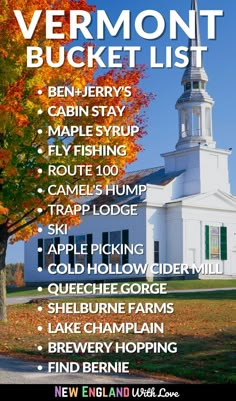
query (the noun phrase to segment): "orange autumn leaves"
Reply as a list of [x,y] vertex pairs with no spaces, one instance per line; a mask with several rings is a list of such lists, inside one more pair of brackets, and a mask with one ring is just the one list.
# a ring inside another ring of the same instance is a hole
[[[97,165],[116,165],[120,168],[116,180],[122,176],[127,165],[135,160],[140,148],[138,140],[145,132],[145,118],[141,110],[147,107],[152,96],[145,93],[139,86],[144,73],[143,65],[132,70],[125,66],[121,69],[111,70],[99,76],[96,67],[76,69],[67,64],[57,70],[44,64],[41,68],[26,69],[26,46],[49,46],[56,50],[60,46],[69,44],[68,34],[64,40],[45,40],[45,12],[41,18],[32,39],[28,41],[24,39],[13,12],[14,8],[21,11],[28,27],[35,10],[61,9],[66,11],[63,21],[64,32],[69,32],[69,11],[78,9],[92,12],[96,9],[85,1],[53,0],[3,0],[0,4],[0,164],[0,227],[7,226],[9,235],[13,241],[22,239],[27,240],[37,232],[37,224],[55,223],[73,225],[79,224],[80,216],[50,216],[47,207],[50,203],[73,204],[77,201],[64,195],[52,196],[48,195],[47,188],[49,184],[62,185],[82,184],[91,187],[96,183],[103,185],[112,182],[110,177],[97,177],[94,170]],[[112,125],[120,126],[139,125],[139,132],[136,136],[118,137],[83,137],[77,136],[65,139],[53,138],[59,147],[66,143],[84,145],[126,145],[127,155],[90,158],[74,155],[72,151],[67,157],[48,156],[47,149],[49,142],[47,126],[80,125],[84,127],[91,124],[95,129],[96,124],[108,127]],[[132,96],[128,98],[122,90],[120,97],[96,98],[67,97],[57,98],[48,98],[47,86],[63,86],[73,86],[82,90],[88,85],[123,87],[128,86],[132,87]],[[78,118],[58,116],[53,118],[48,115],[47,110],[50,106],[74,106],[79,105],[84,107],[88,105],[126,106],[123,116],[84,117]],[[61,177],[48,177],[48,168],[50,164],[74,165],[79,164],[93,164],[93,176],[72,177],[68,175]],[[37,192],[37,188],[43,188],[43,194]],[[40,208],[44,211],[40,215],[36,208]],[[42,115],[38,115],[39,108],[44,111]],[[37,153],[39,148],[43,150],[42,154]],[[42,90],[42,95],[38,95],[38,89]],[[42,133],[38,134],[38,129],[42,129]],[[44,173],[38,173],[39,167]]]
[[[19,348],[19,341],[21,341],[22,351],[24,348],[25,353],[36,351],[36,344],[40,343],[46,350],[48,341],[88,341],[88,337],[93,341],[134,341],[132,342],[145,341],[176,341],[179,345],[180,349],[184,336],[188,336],[205,339],[214,338],[219,333],[225,333],[232,328],[232,308],[234,308],[234,301],[230,300],[220,301],[204,300],[204,305],[198,300],[192,300],[186,303],[186,300],[175,300],[175,313],[170,315],[158,314],[127,313],[119,315],[113,313],[109,314],[80,314],[77,316],[69,314],[49,314],[47,303],[51,301],[41,299],[39,303],[17,306],[11,306],[9,310],[9,322],[7,326],[0,326],[0,335],[1,339],[0,352],[18,352]],[[130,333],[127,338],[127,334],[115,333],[117,334],[102,334],[98,333],[90,335],[86,333],[76,334],[49,334],[46,329],[48,323],[52,324],[54,328],[58,322],[62,323],[81,322],[81,327],[86,323],[102,324],[115,322],[119,324],[127,322],[137,322],[140,326],[144,323],[164,323],[165,329],[165,334],[138,334]],[[37,309],[38,304],[43,306],[43,311],[38,314]],[[37,329],[38,324],[43,326],[43,331],[39,333]],[[157,302],[157,299],[149,299],[148,302]],[[98,302],[105,302],[102,298]],[[111,300],[106,298],[105,303]],[[127,302],[123,298],[121,302]],[[143,303],[147,302],[140,300]],[[36,358],[40,356],[37,354]]]

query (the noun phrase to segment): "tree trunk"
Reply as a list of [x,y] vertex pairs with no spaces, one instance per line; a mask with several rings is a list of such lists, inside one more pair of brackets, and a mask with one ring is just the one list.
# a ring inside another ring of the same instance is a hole
[[2,321],[6,322],[7,320],[7,316],[6,297],[6,269],[4,268],[5,269],[0,270],[0,321]]
[[6,271],[5,266],[6,254],[8,238],[7,229],[6,225],[0,225],[0,321],[7,321],[7,317],[6,298]]

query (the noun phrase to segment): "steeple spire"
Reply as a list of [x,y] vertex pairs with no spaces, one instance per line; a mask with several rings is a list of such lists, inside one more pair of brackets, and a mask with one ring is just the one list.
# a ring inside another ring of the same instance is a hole
[[192,0],[191,10],[195,11],[196,16],[195,23],[195,38],[193,39],[189,39],[189,61],[190,59],[189,65],[193,66],[191,67],[196,67],[196,62],[195,51],[194,53],[190,51],[190,48],[194,46],[201,46],[200,30],[199,25],[198,9],[197,0]]
[[191,48],[192,47],[201,46],[200,30],[199,23],[199,18],[197,0],[192,0],[191,9],[191,10],[195,11],[196,16],[195,21],[195,38],[193,39],[189,39],[188,48],[188,52],[189,62],[188,66],[187,66],[182,79],[182,85],[183,85],[188,81],[192,79],[199,79],[203,81],[208,82],[208,77],[203,66],[201,68],[197,67],[196,60],[196,52],[190,50]]
[[212,134],[212,106],[214,105],[214,101],[206,91],[206,85],[208,81],[208,77],[203,66],[197,68],[196,59],[196,51],[191,51],[191,47],[201,46],[198,7],[197,0],[191,0],[191,10],[195,11],[196,16],[195,21],[195,39],[189,39],[188,50],[189,63],[184,72],[181,83],[184,87],[184,92],[178,100],[176,104],[176,108],[179,112],[179,140],[176,146],[176,149],[182,149],[201,145],[201,144],[212,147],[215,147]]
[[197,16],[195,22],[195,33],[196,31],[195,39],[190,39],[191,45],[200,46],[201,44],[200,33],[199,22],[198,11],[198,7],[197,0],[192,0],[191,10],[195,11],[195,12]]

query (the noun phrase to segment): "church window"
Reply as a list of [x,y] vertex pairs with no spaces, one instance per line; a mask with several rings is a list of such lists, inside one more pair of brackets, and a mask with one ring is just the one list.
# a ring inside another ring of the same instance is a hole
[[198,81],[194,81],[193,84],[193,89],[197,90],[198,89],[200,88],[200,82]]
[[189,128],[188,111],[189,110],[183,109],[181,115],[181,134],[182,138],[184,138],[188,136]]
[[205,111],[205,116],[206,126],[206,130],[207,136],[211,136],[211,110],[208,106]]
[[219,259],[220,257],[220,231],[219,227],[210,227],[210,259]]
[[52,238],[38,239],[38,249],[38,267],[43,267],[41,268],[47,269],[49,265],[53,263],[58,264],[60,263],[60,255],[56,255],[55,252],[53,254],[52,252],[48,253],[51,245],[57,246],[60,242],[60,238],[59,237],[56,237]]
[[221,226],[223,227],[211,226],[207,226],[209,225],[205,226],[205,256],[206,260],[227,260],[227,227]]
[[185,90],[191,90],[191,82],[187,82],[185,85]]
[[[91,246],[93,239],[93,238],[92,234],[86,234],[88,235],[70,236],[69,235],[68,241],[69,239],[69,244],[74,245],[76,250],[76,254],[73,250],[69,251],[68,258],[69,256],[69,262],[72,268],[73,266],[74,268],[75,263],[84,265],[85,266],[88,264],[92,264],[93,260],[91,252]],[[86,249],[82,250],[83,243],[87,245]]]
[[200,107],[194,107],[193,110],[193,117],[192,115],[193,121],[192,120],[193,125],[193,135],[196,136],[200,136],[201,130],[201,111]]
[[[103,232],[102,235],[102,244],[104,245],[108,244],[116,246],[121,244],[129,246],[129,230],[123,230],[121,231]],[[119,251],[114,250],[114,252],[108,255],[105,251],[102,255],[102,263],[109,264],[107,263],[116,264],[124,264],[129,262],[128,251],[122,254],[121,255]]]
[[159,241],[154,241],[154,263],[159,263],[159,258],[160,260],[159,255]]

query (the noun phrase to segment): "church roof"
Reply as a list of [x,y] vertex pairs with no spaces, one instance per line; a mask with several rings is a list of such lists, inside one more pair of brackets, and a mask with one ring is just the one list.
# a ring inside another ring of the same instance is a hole
[[[187,206],[202,207],[210,209],[225,210],[223,211],[230,210],[236,212],[235,206],[236,204],[236,197],[219,189],[213,190],[208,192],[189,195],[177,199],[173,199],[165,203],[168,205],[179,204],[183,206]],[[231,205],[231,209],[229,209],[230,207]],[[226,206],[227,203],[227,208]]]
[[194,39],[189,39],[188,50],[189,63],[186,68],[182,78],[182,84],[184,85],[186,82],[191,81],[203,81],[207,82],[208,81],[208,77],[203,66],[202,68],[197,67],[196,58],[196,52],[194,52],[190,51],[191,47],[200,47],[201,45],[199,22],[198,11],[197,0],[192,0],[192,4],[191,9],[196,12],[195,26],[195,30],[196,34]]
[[177,102],[178,104],[184,102],[208,102],[212,104],[214,102],[211,96],[204,90],[198,91],[185,91],[178,100]]
[[[183,171],[180,171],[166,174],[164,167],[156,167],[152,168],[146,169],[126,173],[122,179],[116,183],[119,187],[123,185],[128,185],[132,188],[136,185],[146,185],[148,184],[162,186],[166,186],[177,177],[183,173]],[[86,203],[93,205],[100,206],[104,204],[120,204],[118,205],[127,204],[134,204],[141,203],[143,199],[141,196],[131,195],[125,195],[121,196],[115,195],[106,195],[104,194],[92,199]]]
[[126,173],[124,177],[118,182],[118,185],[144,185],[149,184],[163,186],[168,185],[172,180],[184,172],[182,171],[174,172],[166,174],[165,169],[162,165],[161,167],[156,167],[148,169],[139,170],[134,172],[130,172]]
[[[195,35],[194,39],[189,39],[188,48],[188,57],[189,61],[187,66],[184,72],[181,83],[184,87],[184,92],[177,101],[176,106],[177,110],[180,104],[193,102],[200,103],[204,102],[209,103],[212,105],[215,103],[211,96],[207,93],[206,88],[206,84],[208,81],[208,77],[203,65],[201,67],[197,65],[197,52],[190,49],[195,48],[199,48],[201,45],[199,18],[197,0],[192,0],[191,10],[195,12]],[[198,83],[198,86],[194,88],[194,82]]]

